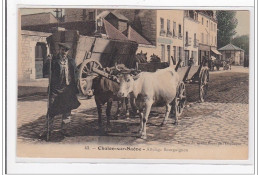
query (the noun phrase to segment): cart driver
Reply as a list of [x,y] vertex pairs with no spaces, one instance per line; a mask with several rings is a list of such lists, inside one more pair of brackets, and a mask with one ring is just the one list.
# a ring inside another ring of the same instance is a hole
[[48,92],[49,97],[48,106],[48,111],[46,117],[46,127],[42,134],[41,133],[41,138],[47,137],[47,141],[53,127],[54,117],[61,114],[62,116],[61,130],[64,135],[66,135],[65,128],[66,124],[70,122],[71,110],[79,107],[80,103],[78,100],[76,95],[78,92],[76,80],[76,73],[77,68],[74,60],[68,56],[68,51],[70,50],[70,46],[66,43],[59,43],[59,51],[57,55],[52,58],[50,68],[51,66],[50,74],[50,78]]

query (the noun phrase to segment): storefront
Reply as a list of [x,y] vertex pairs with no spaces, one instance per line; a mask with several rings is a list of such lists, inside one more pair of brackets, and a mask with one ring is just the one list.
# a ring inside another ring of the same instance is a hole
[[199,53],[198,64],[200,65],[202,62],[204,57],[210,58],[210,53],[211,49],[210,46],[201,44],[199,44]]

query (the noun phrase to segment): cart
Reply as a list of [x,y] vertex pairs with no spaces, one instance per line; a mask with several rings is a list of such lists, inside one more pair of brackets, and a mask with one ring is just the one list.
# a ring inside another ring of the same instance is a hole
[[86,77],[94,73],[105,77],[114,81],[118,81],[116,77],[112,75],[105,71],[106,68],[113,67],[117,64],[124,64],[128,68],[135,68],[135,55],[138,45],[137,43],[132,41],[126,40],[113,40],[105,38],[79,35],[78,31],[59,31],[54,33],[47,39],[50,46],[51,51],[52,55],[58,53],[59,48],[58,43],[65,42],[71,45],[71,48],[68,54],[70,57],[75,58],[75,62],[78,69],[78,87],[80,91],[83,95],[86,95]]
[[[79,84],[78,88],[83,93],[81,94],[86,95],[86,78],[91,75],[96,74],[99,76],[102,76],[119,83],[117,76],[109,73],[105,68],[113,67],[117,64],[124,64],[127,68],[134,69],[139,72],[144,71],[150,72],[154,72],[158,69],[162,69],[168,67],[169,63],[162,62],[156,63],[142,63],[136,64],[135,55],[138,45],[137,43],[127,40],[124,41],[120,40],[114,40],[103,38],[94,37],[86,36],[79,35],[77,31],[63,31],[61,32],[57,32],[52,35],[51,38],[48,38],[52,54],[57,53],[58,49],[58,42],[65,42],[71,44],[72,48],[68,54],[73,58],[74,58],[79,71],[78,72],[78,80]],[[175,115],[180,116],[185,106],[186,100],[186,93],[185,84],[190,83],[199,85],[199,97],[201,102],[204,102],[207,92],[208,88],[209,76],[209,71],[206,65],[206,59],[204,59],[200,66],[194,66],[192,60],[190,60],[188,66],[184,67],[180,67],[182,60],[179,60],[175,68],[179,75],[181,80],[177,87],[177,92],[176,97],[173,103],[175,107]]]

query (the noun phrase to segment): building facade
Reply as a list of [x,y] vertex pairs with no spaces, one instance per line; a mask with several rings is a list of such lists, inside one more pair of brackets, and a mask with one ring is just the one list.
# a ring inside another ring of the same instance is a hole
[[50,24],[57,23],[58,21],[56,17],[50,12],[48,13],[39,13],[35,14],[23,15],[21,17],[21,26],[28,26],[35,25]]
[[[45,22],[38,20],[43,14],[27,16],[21,16],[21,22],[22,30],[20,39],[21,45],[19,56],[19,79],[35,79],[47,76],[44,66],[44,61],[48,51],[46,37],[50,35],[52,28],[61,27],[70,30],[78,30],[80,35],[93,35],[99,28],[98,24],[95,19],[105,19],[103,22],[103,27],[106,26],[104,31],[107,35],[110,30],[110,37],[114,34],[123,38],[139,43],[137,52],[147,53],[147,59],[150,60],[151,55],[155,54],[160,57],[162,62],[173,62],[175,65],[179,59],[183,59],[183,66],[187,66],[190,59],[193,59],[194,65],[199,65],[205,56],[209,58],[212,56],[218,57],[220,53],[217,50],[217,23],[214,11],[184,10],[173,10],[121,9],[112,10],[104,9],[64,9],[64,22],[58,22],[56,18],[51,14],[44,14],[44,18]],[[118,39],[118,37],[112,39]],[[28,21],[30,21],[30,26]]]
[[189,59],[193,59],[194,64],[197,65],[198,65],[198,49],[199,43],[198,36],[199,28],[198,14],[196,11],[192,10],[185,10],[184,13],[184,61],[184,66],[187,66],[188,64]]
[[211,56],[218,57],[219,57],[220,53],[217,50],[217,27],[216,12],[214,11],[197,11],[198,15],[198,19],[199,23],[198,29],[199,33],[198,32],[199,38],[199,46],[198,61],[199,65],[201,63],[203,58],[205,57],[210,58]]

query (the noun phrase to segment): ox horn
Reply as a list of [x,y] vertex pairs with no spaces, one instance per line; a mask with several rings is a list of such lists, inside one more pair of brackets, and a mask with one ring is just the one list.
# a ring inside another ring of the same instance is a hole
[[116,63],[115,68],[116,70],[120,72],[121,71]]

